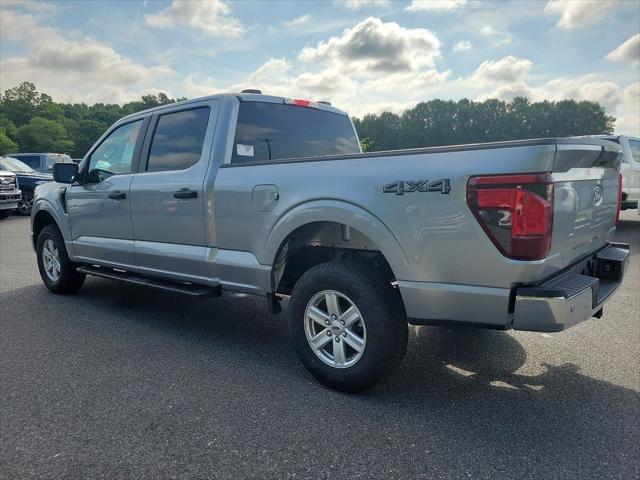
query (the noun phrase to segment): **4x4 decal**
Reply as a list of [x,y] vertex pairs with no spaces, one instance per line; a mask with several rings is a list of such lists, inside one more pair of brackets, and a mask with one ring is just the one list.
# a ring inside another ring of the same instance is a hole
[[398,181],[387,184],[383,188],[383,193],[393,193],[397,195],[402,195],[406,193],[419,192],[439,192],[442,194],[447,194],[451,192],[450,179],[440,179],[435,181],[424,180],[412,181]]

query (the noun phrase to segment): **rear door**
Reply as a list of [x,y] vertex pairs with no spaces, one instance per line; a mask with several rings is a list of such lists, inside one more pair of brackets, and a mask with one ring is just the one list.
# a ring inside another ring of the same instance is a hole
[[205,205],[205,177],[210,164],[210,154],[219,102],[215,100],[165,110],[155,115],[149,128],[138,173],[134,176],[131,186],[132,220],[135,239],[135,254],[141,273],[186,281],[204,283],[214,275],[208,269],[204,214],[211,214],[212,205]]

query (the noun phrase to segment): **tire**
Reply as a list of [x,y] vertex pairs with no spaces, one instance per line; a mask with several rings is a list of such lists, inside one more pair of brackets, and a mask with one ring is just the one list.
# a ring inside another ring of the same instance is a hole
[[[38,237],[36,250],[38,266],[41,277],[45,285],[51,292],[61,294],[76,292],[81,288],[85,280],[85,275],[76,271],[76,265],[69,260],[66,250],[63,238],[56,225],[48,225],[43,228]],[[52,268],[52,258],[56,258],[58,262],[53,262],[56,266]]]
[[11,209],[7,209],[5,210],[0,210],[0,219],[4,219],[9,217],[15,210]]
[[[399,366],[406,351],[408,332],[406,317],[399,293],[373,268],[365,264],[348,261],[332,262],[315,265],[301,276],[292,292],[288,309],[289,330],[298,356],[308,371],[324,384],[337,390],[348,392],[359,392],[372,387]],[[358,313],[361,319],[349,326]],[[317,340],[315,349],[311,344],[311,339]],[[336,319],[330,315],[337,308]],[[344,315],[349,309],[352,315]],[[340,322],[341,316],[346,322]]]
[[33,192],[28,192],[22,191],[22,198],[18,205],[16,212],[19,215],[26,216],[30,216],[33,202]]

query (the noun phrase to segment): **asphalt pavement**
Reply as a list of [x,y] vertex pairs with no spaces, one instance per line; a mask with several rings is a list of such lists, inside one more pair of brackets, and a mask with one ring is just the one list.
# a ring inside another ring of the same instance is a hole
[[626,211],[616,238],[632,244],[631,264],[624,283],[605,308],[602,320],[592,319],[562,333],[545,334],[411,326],[407,357],[394,377],[365,394],[347,395],[322,387],[302,368],[288,339],[285,315],[268,316],[262,299],[228,293],[217,299],[198,300],[90,277],[79,294],[60,296],[49,293],[41,283],[29,237],[29,220],[16,216],[0,222],[0,479],[44,478],[49,479],[131,478],[176,479],[310,478],[503,479],[640,479],[640,218],[635,211]]

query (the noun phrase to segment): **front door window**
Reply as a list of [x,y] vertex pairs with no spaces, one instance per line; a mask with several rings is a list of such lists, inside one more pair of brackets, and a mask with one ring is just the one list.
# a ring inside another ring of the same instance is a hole
[[133,157],[143,120],[139,120],[121,126],[112,132],[96,149],[91,155],[89,162],[87,177],[87,183],[98,183],[113,175],[127,174],[132,172]]

